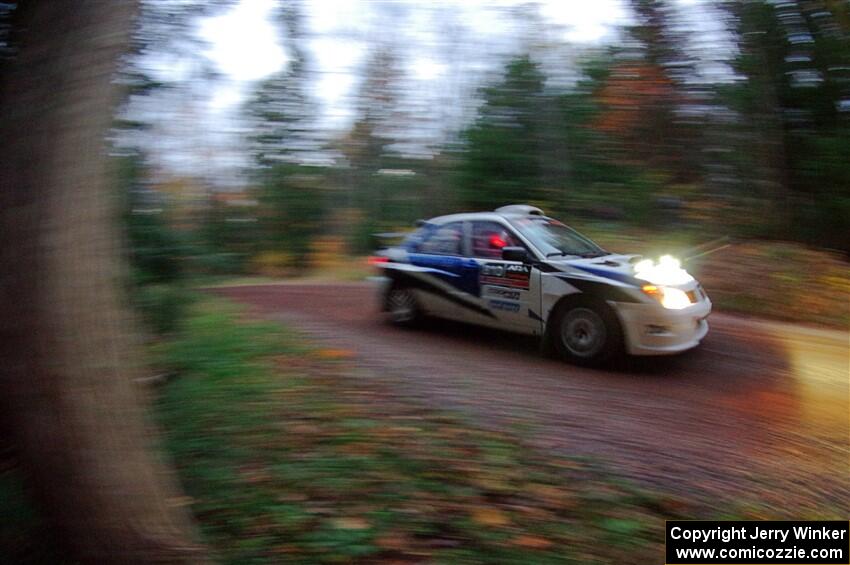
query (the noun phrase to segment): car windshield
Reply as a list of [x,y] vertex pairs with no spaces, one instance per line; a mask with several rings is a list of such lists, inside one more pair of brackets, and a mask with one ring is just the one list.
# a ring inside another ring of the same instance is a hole
[[514,219],[510,222],[547,257],[560,256],[598,257],[608,254],[607,252],[590,240],[558,221],[543,217],[525,217],[518,219]]

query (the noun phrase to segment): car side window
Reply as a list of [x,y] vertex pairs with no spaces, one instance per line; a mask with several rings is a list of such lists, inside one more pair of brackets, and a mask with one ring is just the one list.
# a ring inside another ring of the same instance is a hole
[[406,248],[409,252],[417,252],[419,249],[422,243],[432,231],[433,225],[425,224],[406,236],[402,243],[402,247]]
[[462,255],[464,234],[463,226],[463,222],[454,222],[438,227],[430,233],[424,241],[420,244],[418,249],[419,253],[445,255]]
[[508,228],[497,222],[491,221],[474,221],[472,227],[472,253],[474,257],[489,259],[500,259],[503,247],[525,247],[511,232]]

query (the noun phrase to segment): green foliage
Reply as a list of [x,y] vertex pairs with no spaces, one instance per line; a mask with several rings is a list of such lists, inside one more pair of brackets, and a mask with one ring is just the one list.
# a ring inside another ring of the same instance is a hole
[[225,195],[220,195],[209,202],[203,211],[199,228],[192,233],[193,242],[192,265],[193,269],[205,274],[217,275],[246,273],[251,260],[263,247],[267,237],[263,232],[258,216],[258,207],[250,204],[250,195],[237,195],[229,201]]
[[327,212],[327,204],[322,171],[318,168],[279,163],[265,170],[259,195],[260,210],[259,225],[261,244],[265,249],[285,252],[296,258],[296,265],[306,266],[306,259],[310,249],[310,242],[325,230],[323,223]]
[[188,245],[180,234],[168,226],[164,216],[164,204],[158,199],[156,194],[145,190],[141,183],[143,163],[140,156],[136,155],[116,160],[117,184],[124,202],[124,226],[127,239],[131,276],[128,282],[129,292],[135,306],[150,330],[160,335],[176,330],[184,314],[186,299],[184,265],[188,252]]
[[366,218],[358,222],[354,227],[350,235],[350,244],[352,252],[356,254],[366,254],[379,247],[382,243],[377,240],[374,234],[381,232],[380,223],[374,219]]
[[429,216],[427,198],[430,188],[430,181],[427,177],[428,171],[423,170],[421,163],[400,158],[388,158],[383,161],[386,166],[386,172],[371,175],[367,184],[362,190],[362,202],[357,205],[362,212],[348,231],[351,251],[358,254],[370,253],[380,243],[375,237],[376,233],[398,230],[399,226],[410,226],[415,220]]
[[800,142],[800,155],[797,162],[796,174],[799,183],[796,187],[798,191],[793,219],[795,231],[802,241],[823,247],[830,247],[850,253],[850,168],[850,126],[842,128],[832,128],[821,134],[805,136]]
[[184,317],[194,295],[181,285],[156,283],[158,284],[144,284],[137,286],[134,294],[135,306],[141,312],[143,319],[156,334],[165,334],[173,332],[178,329],[180,324]]
[[501,83],[482,89],[483,105],[474,124],[464,132],[465,150],[457,175],[457,184],[462,201],[471,209],[487,209],[513,202],[537,200],[541,194],[542,172],[540,159],[541,155],[542,126],[539,106],[543,99],[542,95],[544,78],[537,65],[528,56],[513,59],[507,66]]
[[174,230],[170,229],[164,219],[163,204],[154,193],[145,190],[142,184],[143,164],[140,156],[123,157],[116,160],[117,184],[124,202],[124,221],[127,237],[130,264],[134,267],[134,284],[161,283],[173,283],[181,278],[181,260],[185,254],[185,244]]
[[745,117],[741,134],[751,147],[742,156],[744,162],[737,172],[772,212],[764,221],[773,220],[773,234],[850,252],[850,238],[846,229],[850,216],[850,162],[847,157],[850,146],[850,113],[848,108],[847,69],[850,64],[850,31],[837,5],[815,8],[805,2],[772,3],[760,0],[736,4],[737,32],[742,39],[740,53],[734,62],[735,68],[745,79],[721,91],[725,100]]
[[561,215],[568,219],[577,217],[616,218],[637,225],[644,224],[654,216],[654,199],[665,190],[667,179],[661,171],[646,170],[627,160],[621,143],[594,126],[606,109],[597,99],[597,93],[609,78],[612,61],[610,52],[585,61],[583,65],[584,77],[568,92],[545,92],[542,87],[543,78],[537,66],[526,56],[508,63],[503,80],[483,90],[484,100],[477,122],[463,133],[464,147],[460,153],[456,176],[461,197],[468,208],[489,209],[511,202],[533,202],[541,204],[553,215]]
[[197,247],[198,253],[192,255],[190,263],[196,274],[211,275],[224,275],[241,274],[245,272],[245,264],[248,257],[243,253],[236,253],[223,250],[217,250],[211,246]]
[[181,260],[185,254],[185,247],[179,236],[167,227],[160,212],[152,212],[136,209],[127,215],[127,229],[131,263],[136,270],[136,279],[138,284],[157,283],[173,283],[182,277]]

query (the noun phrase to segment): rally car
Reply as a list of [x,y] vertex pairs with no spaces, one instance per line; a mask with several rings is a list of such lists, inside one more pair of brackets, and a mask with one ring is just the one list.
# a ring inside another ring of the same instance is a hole
[[393,323],[407,326],[428,315],[539,336],[564,358],[582,364],[598,364],[624,353],[635,355],[661,355],[681,352],[697,346],[707,333],[711,302],[699,283],[671,256],[661,256],[657,261],[636,255],[612,254],[564,224],[545,215],[541,209],[527,205],[508,205],[491,212],[454,214],[426,220],[399,245],[384,249],[372,259],[379,270],[379,304]]

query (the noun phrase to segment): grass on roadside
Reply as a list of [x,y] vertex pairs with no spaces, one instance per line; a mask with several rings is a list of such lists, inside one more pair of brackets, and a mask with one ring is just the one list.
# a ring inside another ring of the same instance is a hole
[[348,352],[313,348],[279,325],[246,321],[222,302],[203,301],[196,308],[182,337],[161,347],[162,360],[178,370],[180,376],[164,386],[157,407],[168,451],[176,465],[206,540],[227,562],[244,563],[280,560],[315,562],[429,560],[440,562],[630,563],[659,561],[662,552],[664,519],[678,516],[688,506],[680,500],[651,496],[607,476],[592,463],[541,455],[510,435],[481,430],[456,417],[423,408],[345,374],[350,363]]

